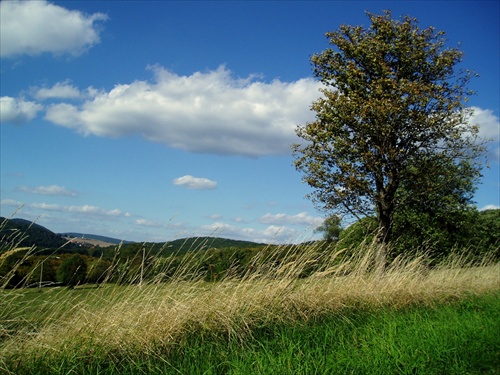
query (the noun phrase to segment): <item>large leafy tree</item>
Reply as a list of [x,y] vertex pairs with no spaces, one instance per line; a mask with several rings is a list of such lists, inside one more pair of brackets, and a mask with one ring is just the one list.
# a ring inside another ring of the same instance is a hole
[[378,240],[386,246],[392,239],[395,213],[405,207],[416,207],[427,200],[439,203],[445,194],[449,203],[469,204],[476,180],[480,177],[480,165],[477,161],[484,149],[477,140],[478,127],[469,123],[471,114],[465,106],[469,95],[468,84],[474,73],[459,68],[464,54],[458,48],[447,48],[444,33],[431,28],[421,29],[415,19],[406,16],[399,20],[393,20],[387,10],[383,15],[368,14],[371,24],[369,28],[342,25],[339,30],[325,34],[333,47],[312,56],[314,74],[324,85],[323,96],[312,104],[312,110],[316,112],[316,120],[295,130],[304,143],[293,145],[296,169],[304,173],[304,179],[314,190],[310,196],[318,207],[340,215],[347,214],[357,217],[375,216],[378,224]]
[[[395,213],[394,220],[393,233],[395,252],[414,250],[426,251],[433,255],[444,255],[451,251],[455,246],[462,246],[469,247],[474,244],[468,243],[474,235],[474,228],[477,215],[477,209],[471,203],[478,175],[476,169],[471,167],[470,163],[466,161],[454,163],[446,159],[440,163],[438,160],[428,160],[411,169],[414,177],[402,182],[397,194],[397,200],[404,202]],[[433,173],[427,173],[429,169]]]

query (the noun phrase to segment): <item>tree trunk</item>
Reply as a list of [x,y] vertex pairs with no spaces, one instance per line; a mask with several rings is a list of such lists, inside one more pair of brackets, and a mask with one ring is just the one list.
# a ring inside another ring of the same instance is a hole
[[384,271],[387,264],[387,255],[389,244],[391,239],[392,231],[392,221],[393,211],[391,208],[393,204],[386,204],[382,203],[378,205],[378,215],[377,219],[378,221],[377,244],[378,245],[375,265],[376,271],[381,273]]

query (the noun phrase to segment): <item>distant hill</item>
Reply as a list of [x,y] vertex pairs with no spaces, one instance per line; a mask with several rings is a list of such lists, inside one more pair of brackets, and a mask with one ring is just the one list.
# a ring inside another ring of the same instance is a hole
[[168,248],[174,250],[174,251],[181,250],[213,248],[226,248],[230,247],[235,248],[252,248],[258,246],[265,246],[265,244],[257,243],[249,241],[237,240],[215,237],[192,237],[165,242],[165,244]]
[[65,233],[61,233],[61,236],[66,237],[74,238],[76,239],[80,238],[81,239],[94,240],[115,245],[122,243],[130,243],[130,241],[127,241],[109,237],[91,234],[78,233],[74,232],[69,232]]
[[53,232],[42,226],[25,219],[7,219],[3,217],[0,217],[0,242],[8,246],[27,247],[35,246],[39,248],[58,248],[66,244],[67,241],[60,235]]
[[[58,248],[64,245],[64,249],[69,250],[79,248],[81,242],[89,246],[98,244],[96,246],[116,245],[122,243],[124,247],[131,247],[130,250],[143,244],[110,237],[76,232],[69,232],[57,234],[40,225],[24,219],[7,219],[0,216],[0,253],[2,250],[2,244],[14,244],[18,247],[28,247],[35,246],[40,249],[47,248]],[[266,246],[265,244],[248,241],[230,239],[215,237],[192,237],[157,243],[147,243],[148,247],[151,245],[161,254],[171,254],[193,250],[213,249],[236,248],[242,249],[249,248],[262,247]],[[75,238],[75,243],[68,244],[67,238]],[[82,238],[85,241],[77,241]]]
[[246,241],[214,237],[191,237],[166,242],[142,243],[132,243],[124,244],[120,249],[120,257],[125,258],[130,258],[139,253],[143,248],[147,250],[148,254],[154,256],[160,256],[181,255],[191,251],[200,252],[207,250],[231,250],[261,249],[270,245]]

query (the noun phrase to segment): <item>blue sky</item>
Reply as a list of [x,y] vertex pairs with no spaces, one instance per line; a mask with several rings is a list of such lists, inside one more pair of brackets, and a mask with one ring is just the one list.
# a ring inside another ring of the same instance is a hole
[[463,66],[481,75],[470,86],[478,93],[469,100],[482,135],[490,139],[487,168],[475,198],[478,208],[500,207],[499,52],[499,1],[224,1],[55,1],[0,2],[1,47],[0,216],[30,218],[56,232],[72,231],[104,235],[134,241],[165,241],[183,237],[211,235],[262,242],[291,242],[310,238],[324,217],[305,196],[311,191],[294,168],[289,145],[297,141],[294,128],[314,119],[309,104],[320,96],[318,83],[313,79],[309,56],[328,47],[324,34],[344,24],[369,26],[365,11],[380,13],[389,8],[394,16],[409,15],[417,18],[422,28],[430,26],[446,32],[450,47],[459,46],[465,53]]

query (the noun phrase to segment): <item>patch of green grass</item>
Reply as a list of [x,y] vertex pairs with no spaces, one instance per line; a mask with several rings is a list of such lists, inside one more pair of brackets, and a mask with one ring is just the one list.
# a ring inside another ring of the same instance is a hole
[[291,324],[280,323],[255,327],[251,335],[242,340],[209,330],[195,330],[173,346],[160,345],[143,353],[140,347],[126,355],[119,353],[114,357],[108,353],[99,353],[99,348],[89,349],[87,356],[69,351],[60,353],[50,358],[24,358],[17,361],[12,358],[3,363],[5,372],[19,374],[191,374],[273,374],[497,374],[500,370],[500,320],[500,294],[496,292],[479,296],[473,295],[451,302],[439,304],[433,307],[416,305],[399,309],[392,307],[374,309],[368,306],[347,308],[337,313],[323,316],[306,322]]
[[[496,374],[500,369],[500,336],[500,323],[498,319],[500,311],[500,295],[490,295],[479,297],[471,297],[466,300],[433,308],[416,307],[399,310],[389,308],[377,310],[361,309],[350,309],[340,314],[323,318],[319,321],[292,326],[286,325],[262,328],[254,333],[254,338],[242,346],[232,342],[227,347],[217,340],[202,343],[195,339],[186,346],[181,356],[175,357],[180,362],[176,367],[183,370],[193,360],[189,373],[195,374],[294,374]],[[206,358],[206,364],[198,362],[194,358]],[[214,369],[205,373],[206,368]]]

